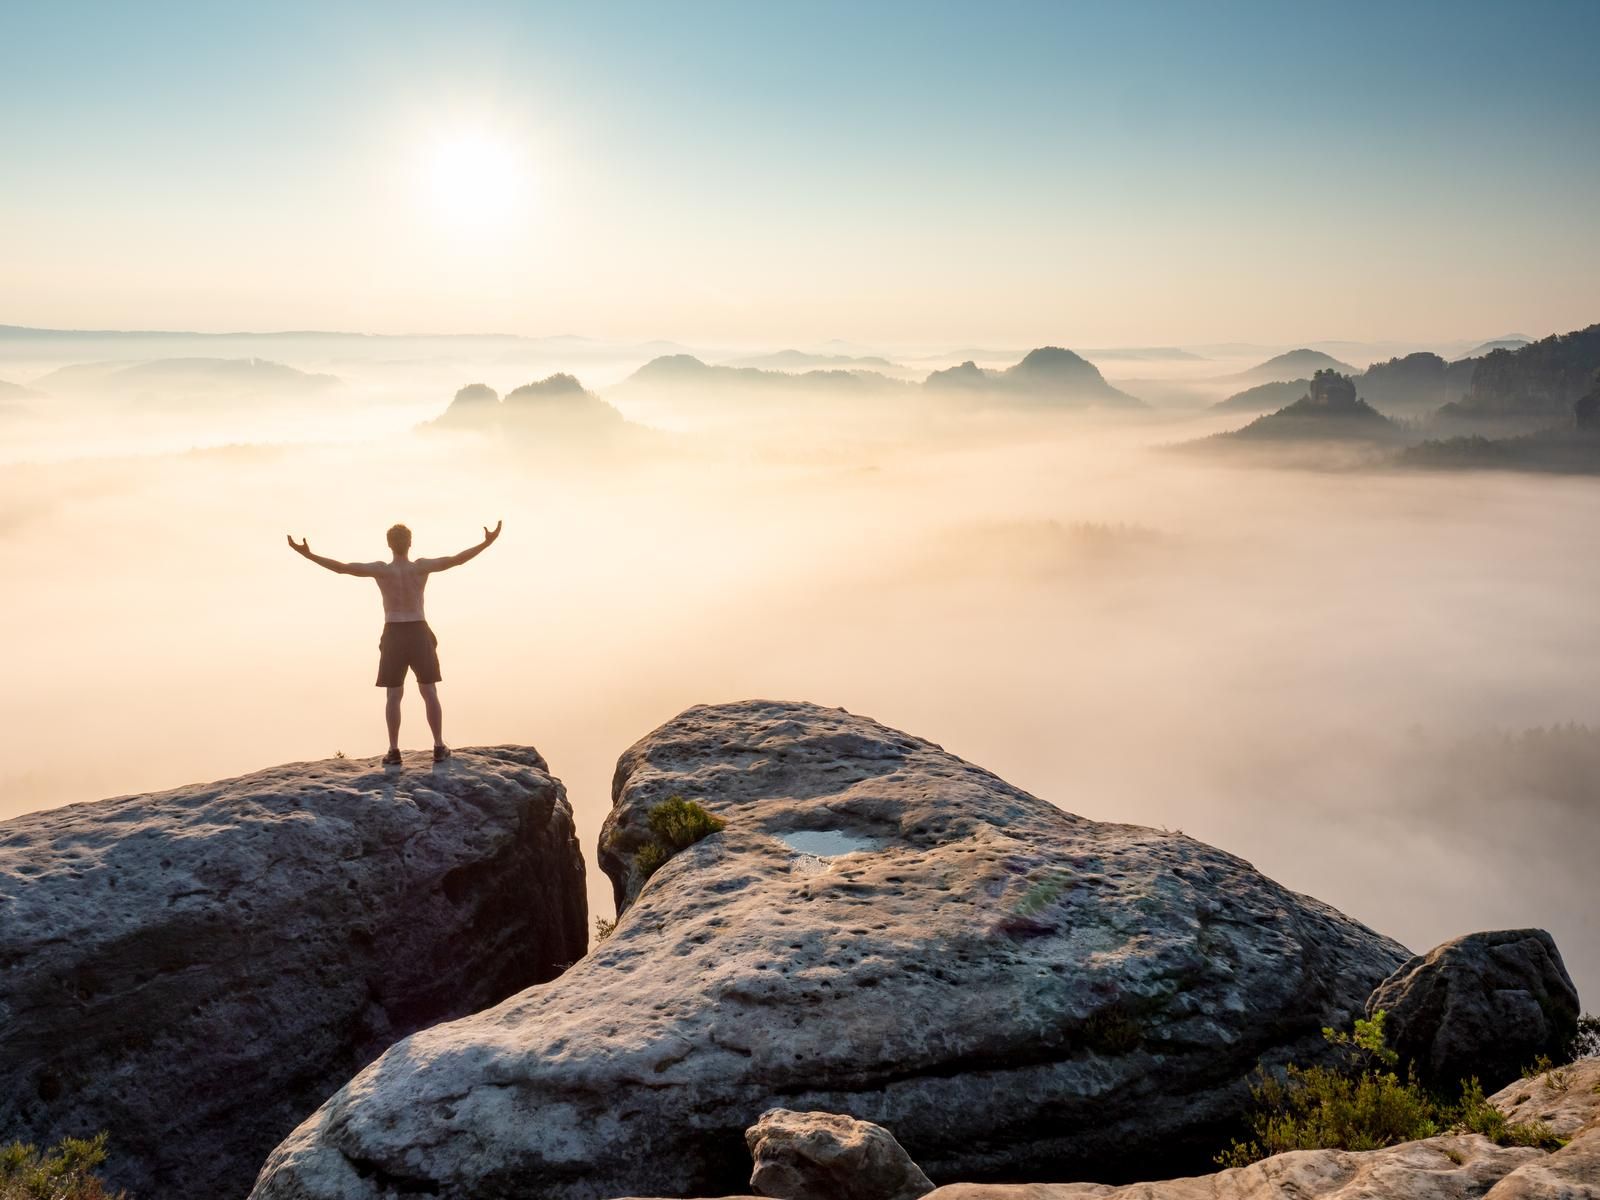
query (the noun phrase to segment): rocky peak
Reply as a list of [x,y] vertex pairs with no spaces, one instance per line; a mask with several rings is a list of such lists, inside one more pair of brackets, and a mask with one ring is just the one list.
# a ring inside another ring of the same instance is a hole
[[1354,410],[1358,400],[1356,387],[1352,379],[1332,369],[1319,369],[1312,377],[1306,397],[1307,407],[1334,410]]

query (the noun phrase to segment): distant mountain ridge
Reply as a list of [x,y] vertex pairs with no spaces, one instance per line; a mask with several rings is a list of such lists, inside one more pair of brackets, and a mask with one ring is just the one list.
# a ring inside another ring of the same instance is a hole
[[1312,378],[1318,370],[1332,370],[1346,376],[1358,373],[1357,368],[1320,351],[1300,348],[1274,356],[1252,368],[1227,378],[1232,381],[1250,385]]
[[426,427],[438,429],[568,437],[613,434],[639,428],[630,424],[615,407],[586,389],[577,378],[564,372],[515,388],[502,399],[493,388],[479,382],[459,388],[446,410]]
[[886,358],[874,355],[818,354],[791,349],[731,360],[721,365],[738,368],[742,367],[788,371],[810,369],[861,369],[879,371],[901,370],[900,366]]
[[1242,428],[1202,440],[1200,444],[1224,442],[1330,442],[1399,443],[1407,437],[1406,431],[1358,396],[1355,383],[1349,376],[1327,369],[1314,373],[1305,395],[1293,403],[1275,412],[1258,418]]
[[1514,350],[1496,349],[1477,361],[1464,396],[1440,409],[1439,417],[1446,422],[1545,422],[1553,424],[1565,421],[1590,386],[1595,371],[1600,369],[1600,323],[1579,330],[1552,336]]
[[1483,357],[1497,349],[1515,350],[1531,343],[1534,340],[1524,335],[1514,334],[1502,338],[1484,342],[1463,354],[1453,361],[1459,361],[1463,359]]
[[1004,370],[985,370],[969,360],[955,367],[932,372],[919,384],[891,378],[878,372],[862,370],[815,370],[792,372],[709,364],[691,355],[662,356],[643,365],[618,387],[626,390],[699,391],[726,388],[757,390],[838,392],[903,391],[914,387],[933,394],[961,395],[1003,402],[1054,403],[1077,407],[1145,408],[1143,402],[1107,383],[1097,367],[1069,349],[1049,346],[1033,350]]
[[1495,469],[1567,474],[1600,474],[1600,367],[1592,372],[1587,390],[1574,402],[1569,420],[1534,432],[1511,437],[1491,438],[1477,434],[1428,440],[1407,450],[1401,457],[1401,465],[1437,469]]
[[1479,360],[1470,358],[1450,362],[1435,353],[1419,352],[1372,365],[1355,380],[1362,397],[1385,412],[1418,415],[1434,410],[1461,397],[1469,386]]
[[829,369],[798,372],[710,364],[690,354],[675,354],[658,357],[644,364],[618,386],[624,388],[654,387],[668,390],[743,387],[800,390],[810,387],[846,388],[857,391],[877,388],[896,389],[910,385],[874,371]]
[[569,334],[531,336],[505,333],[397,334],[307,330],[210,332],[145,330],[70,330],[0,325],[0,360],[15,358],[62,361],[67,358],[130,361],[168,357],[221,357],[303,358],[324,361],[346,357],[387,361],[397,355],[489,352],[510,360],[542,359],[576,363],[597,361],[634,360],[688,350],[679,343],[658,339],[635,342],[614,341]]
[[1284,381],[1275,381],[1256,385],[1228,397],[1212,406],[1213,411],[1226,412],[1249,412],[1256,413],[1273,411],[1290,404],[1307,393],[1311,383],[1307,377]]
[[333,375],[310,373],[270,360],[255,358],[181,357],[128,362],[94,362],[73,364],[58,369],[34,381],[32,386],[47,393],[109,393],[113,394],[162,393],[181,398],[193,398],[216,393],[309,393],[340,387],[342,381]]
[[1075,407],[1102,406],[1133,409],[1146,407],[1143,402],[1108,383],[1096,366],[1073,351],[1052,345],[1031,350],[1018,363],[999,371],[979,367],[973,360],[929,374],[922,385],[926,391],[974,395],[1032,402],[1065,402]]

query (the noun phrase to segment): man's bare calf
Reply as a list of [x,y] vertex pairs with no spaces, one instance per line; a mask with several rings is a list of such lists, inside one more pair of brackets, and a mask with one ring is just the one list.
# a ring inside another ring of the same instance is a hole
[[[387,687],[386,717],[389,739],[389,754],[399,756],[399,736],[402,720],[402,701],[405,688],[403,684]],[[426,717],[432,735],[435,749],[445,748],[442,732],[442,708],[435,683],[423,683],[418,685],[423,698]]]

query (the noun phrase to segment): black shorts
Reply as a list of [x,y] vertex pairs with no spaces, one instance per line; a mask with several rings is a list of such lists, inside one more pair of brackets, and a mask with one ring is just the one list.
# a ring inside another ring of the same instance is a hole
[[414,671],[417,681],[422,684],[435,683],[441,679],[436,636],[425,621],[386,622],[379,644],[380,658],[376,685],[380,687],[403,686],[408,669]]

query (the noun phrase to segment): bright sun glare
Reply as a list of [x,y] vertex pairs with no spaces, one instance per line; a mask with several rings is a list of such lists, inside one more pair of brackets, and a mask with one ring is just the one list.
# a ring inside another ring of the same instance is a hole
[[430,146],[425,165],[425,187],[429,206],[439,222],[452,232],[490,234],[503,232],[513,216],[527,201],[528,177],[523,157],[509,140],[485,130],[465,130],[438,139]]

